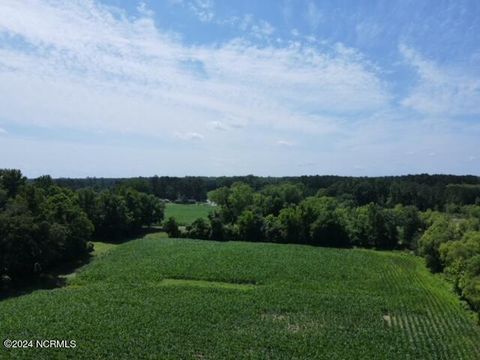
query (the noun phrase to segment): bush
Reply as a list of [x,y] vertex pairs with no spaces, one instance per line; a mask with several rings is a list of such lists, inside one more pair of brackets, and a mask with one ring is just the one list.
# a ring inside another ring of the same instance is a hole
[[210,239],[211,230],[209,222],[207,222],[207,220],[203,218],[197,218],[191,225],[187,226],[187,233],[188,237],[200,239]]
[[180,231],[177,223],[174,217],[170,217],[164,222],[163,229],[166,232],[170,238],[176,238],[180,237]]

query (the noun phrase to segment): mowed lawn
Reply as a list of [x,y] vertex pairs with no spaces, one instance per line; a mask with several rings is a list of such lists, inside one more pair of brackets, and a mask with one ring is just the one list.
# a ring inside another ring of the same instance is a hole
[[209,213],[213,211],[214,207],[210,205],[205,203],[191,204],[183,204],[167,203],[165,209],[165,220],[173,216],[180,225],[188,225],[198,218],[207,218]]
[[480,355],[480,327],[473,321],[444,281],[428,272],[421,259],[407,254],[366,250],[317,248],[307,246],[236,242],[225,243],[195,240],[165,238],[160,233],[104,250],[75,276],[71,277],[67,287],[51,290],[39,290],[32,294],[0,301],[0,334],[3,339],[75,339],[77,344],[76,349],[52,349],[0,350],[0,358],[35,359],[69,358],[84,359],[386,359],[478,359]]

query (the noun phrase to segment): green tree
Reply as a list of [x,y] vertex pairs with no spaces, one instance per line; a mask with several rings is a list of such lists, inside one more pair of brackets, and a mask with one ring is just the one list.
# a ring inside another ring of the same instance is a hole
[[193,223],[188,226],[187,227],[187,231],[188,237],[198,239],[210,239],[211,231],[210,225],[205,218],[197,218]]
[[123,197],[110,191],[100,193],[97,203],[98,215],[94,221],[97,237],[108,240],[119,240],[129,234],[131,229],[130,225],[132,221],[132,217],[128,210],[127,205]]
[[12,169],[4,169],[0,171],[0,183],[7,192],[7,196],[11,198],[17,195],[20,189],[26,182],[26,178],[22,174],[20,170]]
[[440,244],[439,251],[440,260],[444,268],[444,272],[451,277],[457,290],[461,290],[463,287],[461,283],[466,271],[468,261],[475,256],[480,255],[480,232],[466,232],[460,240],[451,240]]
[[310,226],[310,237],[312,244],[326,246],[344,247],[349,245],[349,238],[344,225],[335,211],[325,211],[320,213],[315,221]]
[[396,221],[398,227],[398,231],[399,245],[411,248],[416,248],[416,242],[424,227],[424,224],[421,218],[417,208],[414,206],[404,206],[398,203],[393,210]]
[[371,203],[355,209],[349,222],[349,231],[352,244],[359,246],[383,248],[391,248],[395,246],[396,242],[396,228],[393,213],[384,211],[376,204]]
[[278,217],[273,215],[274,214],[270,214],[265,217],[264,222],[264,234],[266,241],[277,243],[280,243],[284,241],[284,233],[282,225]]
[[180,237],[181,233],[180,232],[179,227],[174,217],[170,217],[164,222],[163,229],[166,232],[170,238],[176,238]]
[[[55,231],[56,237],[63,258],[68,259],[73,259],[78,258],[87,254],[89,249],[88,243],[95,227],[77,203],[73,193],[59,193],[47,198],[42,204],[40,208],[41,219],[55,226],[51,231]],[[61,237],[57,235],[61,232],[65,235]]]
[[217,211],[212,211],[214,212],[210,213],[208,217],[210,222],[211,234],[211,239],[219,241],[228,240],[226,236],[226,232],[222,217],[220,215]]
[[263,218],[259,215],[250,210],[245,210],[239,217],[237,223],[239,235],[240,239],[247,241],[259,241],[263,240]]
[[443,267],[440,255],[440,245],[449,241],[456,240],[457,236],[455,229],[446,216],[439,216],[423,234],[419,241],[419,247],[418,249],[419,253],[425,257],[427,266],[433,271],[436,272],[441,271]]
[[282,229],[282,238],[283,242],[292,243],[305,243],[306,237],[305,238],[306,233],[301,211],[299,207],[289,207],[281,210],[279,214],[278,219],[281,225]]

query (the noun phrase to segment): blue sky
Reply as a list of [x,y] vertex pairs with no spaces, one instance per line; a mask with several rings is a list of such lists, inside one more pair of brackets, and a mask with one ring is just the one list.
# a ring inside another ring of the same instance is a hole
[[48,173],[57,176],[239,175],[246,174],[269,175],[331,174],[348,175],[392,175],[412,173],[480,174],[480,2],[473,0],[329,1],[299,0],[230,1],[224,0],[105,1],[1,0],[0,5],[0,167],[19,168],[30,178]]

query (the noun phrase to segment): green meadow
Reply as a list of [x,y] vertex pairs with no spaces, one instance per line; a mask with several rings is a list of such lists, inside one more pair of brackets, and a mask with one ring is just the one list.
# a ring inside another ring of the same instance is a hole
[[164,218],[167,219],[170,217],[174,217],[179,225],[188,225],[198,218],[207,218],[209,213],[213,211],[214,207],[210,205],[205,203],[189,204],[185,204],[167,203],[165,209],[165,214]]
[[243,359],[478,359],[480,352],[480,330],[444,280],[428,272],[420,258],[405,253],[350,249],[317,248],[308,246],[237,242],[217,242],[183,239],[169,239],[159,233],[113,247],[96,242],[93,260],[68,279],[66,287],[49,290],[38,290],[26,295],[0,301],[0,334],[7,339],[58,339],[75,340],[77,345],[74,349],[0,349],[0,359]]

